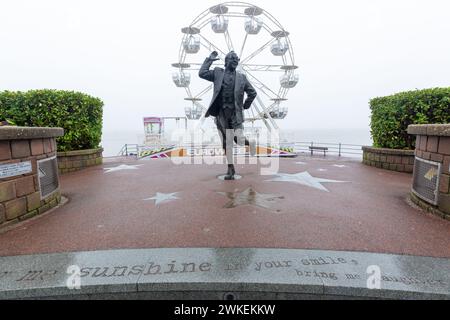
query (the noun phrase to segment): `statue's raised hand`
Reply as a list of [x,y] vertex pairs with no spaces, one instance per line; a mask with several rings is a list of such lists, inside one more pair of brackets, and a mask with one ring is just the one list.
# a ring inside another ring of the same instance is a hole
[[218,58],[218,54],[217,51],[213,51],[210,55],[208,59],[211,61],[216,61],[221,59]]

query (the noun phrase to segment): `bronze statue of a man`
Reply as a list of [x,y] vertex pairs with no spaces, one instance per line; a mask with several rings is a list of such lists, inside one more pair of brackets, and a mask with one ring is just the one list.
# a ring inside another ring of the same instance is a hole
[[[214,90],[213,97],[205,117],[213,116],[222,141],[223,148],[227,157],[228,170],[224,180],[234,180],[235,170],[233,163],[233,141],[240,145],[244,145],[248,146],[252,155],[256,154],[256,145],[252,140],[251,144],[243,135],[243,127],[244,119],[243,110],[250,108],[252,103],[256,97],[257,93],[244,74],[235,72],[240,60],[236,53],[232,50],[225,58],[225,70],[221,68],[210,69],[213,62],[218,60],[218,54],[215,50],[204,62],[199,72],[199,77],[206,80],[214,83]],[[244,103],[244,91],[248,95]]]

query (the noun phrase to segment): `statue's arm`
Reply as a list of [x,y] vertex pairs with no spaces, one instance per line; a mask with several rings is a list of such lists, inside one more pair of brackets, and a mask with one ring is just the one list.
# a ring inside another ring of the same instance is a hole
[[257,93],[253,86],[251,84],[247,79],[245,76],[245,82],[244,91],[246,92],[247,96],[243,106],[244,109],[249,109],[257,95]]
[[199,72],[199,77],[205,80],[213,82],[214,80],[214,70],[209,70],[211,66],[214,61],[209,58],[206,58],[206,59],[202,65]]

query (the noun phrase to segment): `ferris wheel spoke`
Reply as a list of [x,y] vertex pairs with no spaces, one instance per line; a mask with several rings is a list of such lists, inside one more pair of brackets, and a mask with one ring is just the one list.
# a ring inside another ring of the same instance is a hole
[[[246,69],[244,67],[244,69],[249,76],[258,84],[258,87],[264,88],[266,90],[272,93],[276,98],[280,98],[280,96],[267,86],[250,72]],[[274,98],[272,97],[268,95],[270,98]],[[263,92],[265,93],[264,90]]]
[[[206,42],[207,42],[210,47],[215,48],[213,49],[221,53],[222,53],[223,56],[226,56],[226,53],[219,48],[219,46],[217,46],[210,41],[202,35],[200,33],[200,37]],[[209,48],[204,44],[201,42],[204,47],[208,50],[212,49],[210,48]],[[220,57],[220,54],[218,58],[220,58],[222,60],[224,59]]]
[[228,29],[224,32],[224,34],[226,43],[229,51],[234,51],[234,48],[231,37],[230,37]]
[[[262,103],[261,108],[258,104],[260,100],[261,99],[256,99],[253,103],[253,105],[258,114],[258,116],[263,122],[266,127],[269,131],[272,131],[272,128],[279,129],[278,128],[276,124],[277,123],[272,123],[273,122],[274,122],[269,113],[265,111],[263,104]],[[272,120],[270,121],[272,126],[271,128],[271,126],[267,120],[268,119]]]
[[240,52],[238,56],[241,57],[242,57],[244,50],[247,40],[248,36],[248,35],[247,31],[241,48]]
[[205,27],[210,23],[210,19],[208,19],[204,21],[199,25],[199,29],[201,30]]
[[256,117],[254,111],[254,109],[252,108],[250,108],[252,115],[255,120]]
[[262,101],[260,97],[259,98],[257,95],[256,100],[262,109],[264,113],[264,118],[267,117],[267,118],[271,124],[274,129],[278,130],[278,126],[271,116],[269,112]]
[[187,95],[189,99],[193,99],[192,93],[189,87],[185,87],[185,90]]
[[208,87],[203,90],[198,94],[194,97],[196,98],[200,98],[210,91],[213,87],[213,85],[209,85]]
[[241,63],[243,63],[243,64],[249,61],[255,57],[256,56],[263,51],[274,42],[276,41],[276,38],[273,38],[261,47],[255,51],[247,57],[244,59],[243,59]]
[[250,64],[243,64],[242,67],[250,71],[260,71],[279,72],[286,72],[280,68],[284,67],[282,66],[284,65],[270,65]]

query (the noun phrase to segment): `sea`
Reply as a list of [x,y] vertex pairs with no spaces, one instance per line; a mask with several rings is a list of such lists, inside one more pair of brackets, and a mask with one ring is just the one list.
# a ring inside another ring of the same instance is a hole
[[[309,144],[312,142],[315,145],[321,144],[326,145],[328,144],[333,145],[338,144],[353,145],[357,146],[372,145],[372,140],[369,128],[340,128],[336,129],[291,129],[281,130],[280,138],[283,142]],[[117,156],[125,144],[143,144],[145,137],[144,131],[134,131],[119,130],[115,131],[107,131],[103,132],[101,145],[104,148],[103,157],[112,157]]]

